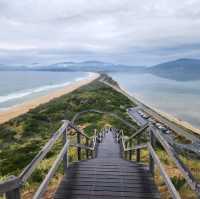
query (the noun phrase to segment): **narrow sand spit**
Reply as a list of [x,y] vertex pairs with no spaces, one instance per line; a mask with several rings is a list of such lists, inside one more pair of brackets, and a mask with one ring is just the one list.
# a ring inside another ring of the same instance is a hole
[[0,124],[1,124],[9,120],[27,112],[31,109],[35,108],[40,105],[46,103],[55,98],[59,97],[63,95],[71,92],[77,89],[82,86],[87,84],[91,82],[99,77],[99,74],[95,73],[91,73],[87,78],[74,82],[58,90],[50,92],[50,93],[44,96],[41,96],[33,100],[28,101],[19,105],[17,105],[5,111],[0,112]]

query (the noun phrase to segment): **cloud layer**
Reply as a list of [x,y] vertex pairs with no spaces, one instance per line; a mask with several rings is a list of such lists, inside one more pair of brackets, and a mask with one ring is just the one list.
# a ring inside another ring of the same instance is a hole
[[130,0],[78,0],[74,1],[66,0],[0,0],[0,62],[23,62],[69,60],[75,60],[98,59],[106,61],[136,64],[150,64],[170,59],[174,59],[182,57],[198,57],[200,53],[200,0],[194,0]]

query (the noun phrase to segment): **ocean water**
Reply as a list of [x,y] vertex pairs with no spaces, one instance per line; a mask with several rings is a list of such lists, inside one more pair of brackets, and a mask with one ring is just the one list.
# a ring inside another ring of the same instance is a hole
[[116,80],[118,81],[120,85],[127,90],[134,96],[145,103],[172,115],[180,119],[188,122],[199,129],[200,127],[200,81],[186,81],[186,82],[171,80],[163,78],[158,77],[150,74],[141,74],[119,73],[111,73],[110,75]]
[[14,106],[34,98],[47,94],[52,91],[63,87],[75,81],[88,77],[90,73],[76,72],[54,72],[20,71],[0,71],[0,111],[6,110]]

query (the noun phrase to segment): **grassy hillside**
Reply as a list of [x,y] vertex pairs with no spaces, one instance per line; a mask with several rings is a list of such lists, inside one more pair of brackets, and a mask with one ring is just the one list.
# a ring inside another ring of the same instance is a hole
[[[71,120],[76,113],[88,109],[97,109],[102,111],[113,112],[124,118],[127,118],[131,123],[137,127],[129,118],[126,112],[126,109],[134,104],[121,94],[117,93],[113,90],[102,83],[96,81],[88,85],[83,87],[71,93],[55,99],[48,103],[40,106],[19,117],[16,118],[0,126],[0,173],[1,179],[5,179],[7,176],[14,175],[18,175],[22,170],[33,158],[47,141],[51,137],[52,133],[56,131],[61,124],[61,120],[66,119]],[[76,122],[78,124],[85,124],[84,127],[87,134],[92,135],[94,128],[99,129],[109,124],[121,128],[122,124],[120,121],[107,115],[89,113],[79,118]],[[31,183],[40,182],[56,155],[58,150],[61,146],[59,141],[52,151],[48,155],[47,159],[43,161],[41,165],[33,176]],[[131,133],[131,129],[126,126],[125,131]],[[75,155],[73,151],[71,151],[71,156]]]
[[[0,126],[0,180],[6,179],[9,175],[18,175],[22,170],[33,158],[44,145],[55,131],[61,126],[61,120],[66,119],[71,120],[77,112],[79,112],[90,109],[95,109],[107,112],[115,113],[130,122],[137,130],[138,126],[129,118],[125,110],[129,107],[135,106],[135,104],[121,94],[116,92],[111,88],[98,81],[95,81],[90,84],[82,87],[77,90],[38,107],[21,116],[14,119]],[[115,118],[105,114],[87,113],[76,119],[76,124],[80,126],[88,135],[92,135],[94,128],[98,130],[108,125],[123,129],[126,135],[131,135],[134,131]],[[53,149],[41,163],[33,174],[31,179],[26,184],[23,193],[24,198],[30,198],[38,185],[44,177],[62,146],[62,144],[59,140]],[[188,187],[185,181],[176,167],[168,157],[166,153],[159,146],[157,152],[168,173],[178,190],[180,191],[183,198],[195,198],[195,196]],[[192,171],[200,180],[199,172],[200,162],[198,159],[191,159],[181,154],[181,158],[184,162]],[[49,193],[54,192],[55,188],[62,176],[63,169],[62,166],[50,185],[48,194],[44,198],[51,198]],[[156,179],[163,198],[169,198],[169,194],[158,171]],[[70,161],[73,161],[77,159],[75,149],[69,149]],[[148,151],[144,150],[142,154],[143,163],[147,164],[148,160]],[[117,83],[106,77],[106,80],[116,85]]]

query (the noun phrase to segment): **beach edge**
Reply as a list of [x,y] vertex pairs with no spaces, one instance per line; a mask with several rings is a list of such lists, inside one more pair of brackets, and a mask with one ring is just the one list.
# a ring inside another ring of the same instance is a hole
[[10,109],[0,112],[0,124],[2,124],[9,121],[10,120],[26,113],[32,109],[33,109],[43,104],[47,103],[55,98],[57,98],[69,93],[83,86],[88,84],[97,79],[100,77],[100,74],[96,73],[89,73],[89,74],[86,78],[73,82],[68,85],[64,87],[53,91],[47,94],[28,101],[15,106],[10,108]]

